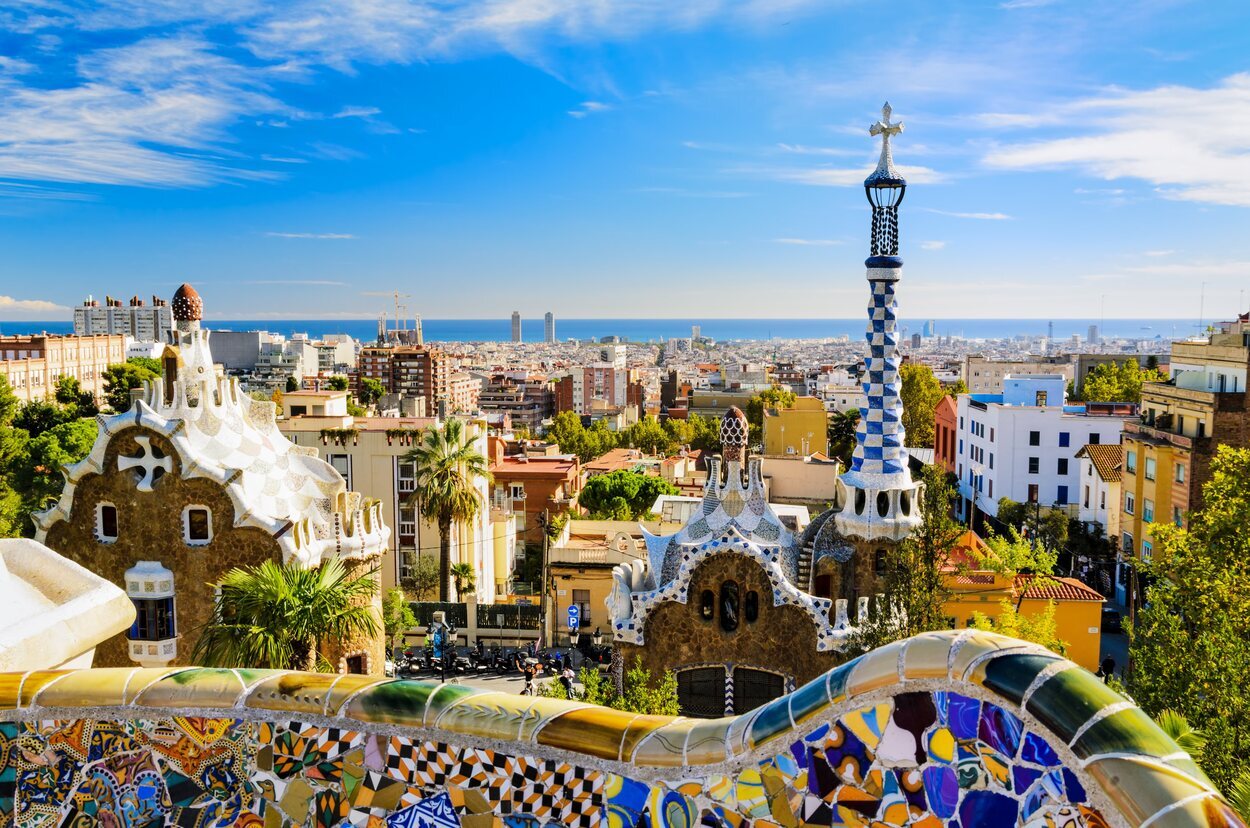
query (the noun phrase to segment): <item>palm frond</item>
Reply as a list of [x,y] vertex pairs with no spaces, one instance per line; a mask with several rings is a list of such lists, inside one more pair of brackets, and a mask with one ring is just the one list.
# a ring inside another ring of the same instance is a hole
[[1250,821],[1250,770],[1243,772],[1233,780],[1226,792],[1226,798],[1232,806],[1243,819]]
[[1196,759],[1200,757],[1206,742],[1205,734],[1191,726],[1184,715],[1173,709],[1163,709],[1154,718],[1157,725],[1183,750]]

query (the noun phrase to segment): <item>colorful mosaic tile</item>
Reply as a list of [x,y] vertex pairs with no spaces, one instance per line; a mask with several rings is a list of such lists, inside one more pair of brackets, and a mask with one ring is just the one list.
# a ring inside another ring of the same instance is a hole
[[[860,826],[875,828],[1017,825],[1033,828],[1096,828],[1134,824],[1238,826],[1240,822],[1190,760],[1137,710],[1084,671],[986,633],[929,634],[893,647],[889,660],[910,666],[882,685],[888,671],[873,669],[858,696],[853,678],[869,658],[846,665],[791,694],[734,720],[705,721],[625,714],[564,702],[404,681],[330,681],[314,676],[186,669],[144,672],[139,687],[125,674],[69,673],[0,678],[0,824],[21,827],[255,826],[259,828],[491,828],[549,826],[628,828],[798,828],[804,826]],[[115,718],[72,717],[74,708],[110,709]]]

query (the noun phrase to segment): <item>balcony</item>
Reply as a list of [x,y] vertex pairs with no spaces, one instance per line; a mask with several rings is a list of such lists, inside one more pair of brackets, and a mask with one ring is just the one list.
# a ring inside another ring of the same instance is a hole
[[1158,445],[1170,445],[1187,450],[1192,450],[1194,443],[1194,439],[1183,435],[1174,433],[1170,431],[1140,423],[1128,421],[1124,423],[1124,432],[1129,438]]

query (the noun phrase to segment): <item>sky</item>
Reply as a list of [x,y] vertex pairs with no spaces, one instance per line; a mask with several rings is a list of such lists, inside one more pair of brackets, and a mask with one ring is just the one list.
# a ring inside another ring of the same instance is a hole
[[65,318],[87,296],[169,296],[183,280],[198,286],[211,319],[374,317],[401,302],[427,318],[541,317],[855,317],[863,314],[869,213],[861,185],[879,150],[867,130],[887,98],[905,127],[893,150],[909,186],[901,213],[900,313],[907,317],[1226,317],[1245,306],[1250,270],[1250,3],[1212,1],[1007,0],[998,2],[839,0],[146,0],[102,3],[26,0],[0,11],[0,320]]

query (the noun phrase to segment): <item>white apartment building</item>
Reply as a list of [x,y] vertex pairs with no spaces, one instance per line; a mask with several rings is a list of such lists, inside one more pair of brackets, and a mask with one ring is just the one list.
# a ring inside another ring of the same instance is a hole
[[971,394],[998,394],[1004,392],[1003,383],[1007,376],[1034,375],[1064,375],[1065,383],[1074,380],[1074,369],[1070,359],[1066,356],[1045,357],[1039,356],[1018,360],[991,360],[979,354],[969,354],[964,357],[961,372],[962,378]]
[[1101,526],[1105,537],[1115,540],[1119,539],[1121,484],[1124,450],[1122,445],[1099,444],[1083,446],[1076,455],[1080,465],[1079,520],[1088,527]]
[[1077,454],[1084,446],[1119,443],[1124,421],[1136,418],[1136,405],[1124,403],[1096,403],[1066,406],[1064,394],[1068,379],[1063,374],[1004,377],[1002,394],[961,394],[957,402],[956,466],[963,517],[971,520],[973,508],[997,517],[999,498],[1007,497],[1014,501],[1069,508],[1075,514],[1081,491],[1081,474]]
[[135,296],[124,306],[121,300],[108,296],[103,305],[89,296],[81,306],[74,308],[73,326],[75,336],[110,335],[121,335],[140,342],[168,342],[173,322],[171,310],[166,301],[154,296],[150,305]]

